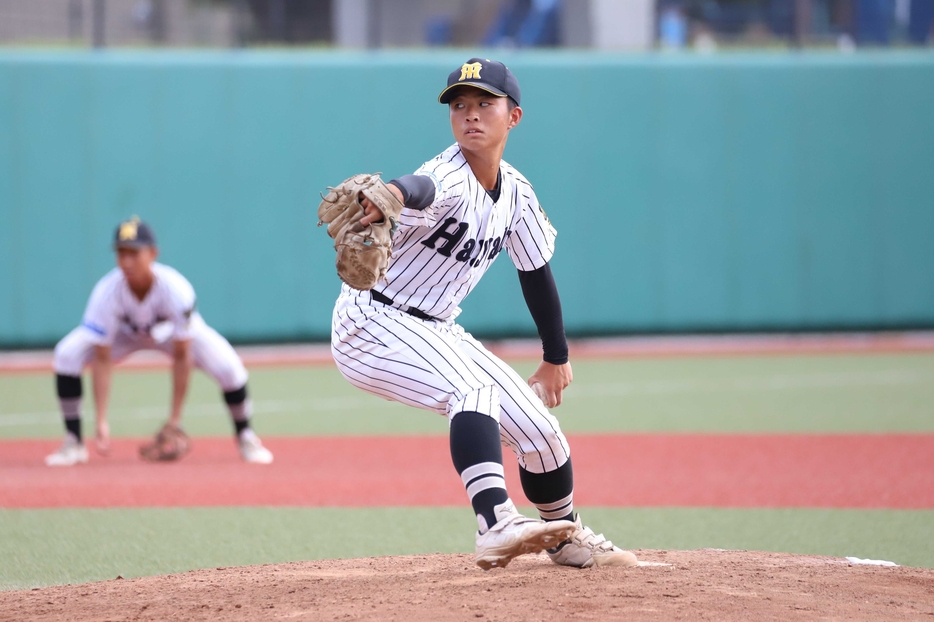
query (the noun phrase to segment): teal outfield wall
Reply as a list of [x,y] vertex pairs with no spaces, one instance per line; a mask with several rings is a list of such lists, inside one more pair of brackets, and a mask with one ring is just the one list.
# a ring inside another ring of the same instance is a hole
[[[510,139],[505,157],[530,179],[560,234],[554,262],[569,333],[934,327],[934,55],[927,53],[680,56],[620,56],[513,52],[504,57],[522,82],[525,117]],[[164,262],[177,267],[193,281],[205,318],[234,341],[325,338],[337,285],[329,237],[315,226],[319,190],[356,172],[378,170],[390,177],[410,172],[452,143],[445,108],[434,101],[447,74],[470,53],[72,53],[0,52],[0,345],[49,345],[78,323],[91,286],[114,262],[108,245],[116,222],[135,213],[155,224]],[[534,329],[505,253],[464,306],[463,324],[482,334],[528,333]]]

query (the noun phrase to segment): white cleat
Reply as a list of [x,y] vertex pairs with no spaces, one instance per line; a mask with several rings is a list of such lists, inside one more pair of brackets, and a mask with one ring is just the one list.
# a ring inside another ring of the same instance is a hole
[[569,538],[576,528],[571,521],[552,521],[548,522],[529,518],[519,514],[511,500],[494,508],[498,522],[485,533],[476,535],[476,552],[475,563],[483,570],[504,567],[513,559],[520,555],[540,552]]
[[273,454],[266,448],[262,444],[259,438],[251,428],[246,428],[239,436],[238,443],[241,456],[245,462],[255,464],[269,464],[273,462]]
[[63,445],[55,452],[45,457],[45,464],[48,466],[73,466],[77,464],[83,464],[88,462],[88,452],[86,447],[73,435],[69,433],[66,436]]
[[575,530],[567,541],[563,542],[557,547],[547,550],[548,555],[555,564],[584,568],[599,566],[633,567],[638,565],[638,560],[632,552],[622,550],[615,546],[601,534],[596,534],[589,528],[582,525],[579,514],[574,522]]

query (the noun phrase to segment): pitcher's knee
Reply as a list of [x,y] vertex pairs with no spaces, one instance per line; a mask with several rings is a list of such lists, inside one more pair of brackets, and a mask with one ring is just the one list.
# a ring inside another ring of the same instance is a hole
[[495,421],[500,421],[500,396],[499,389],[494,383],[471,389],[462,394],[452,396],[448,403],[447,411],[449,419],[459,412],[466,411],[476,412],[492,417]]
[[539,474],[556,470],[565,464],[570,459],[570,449],[566,439],[560,429],[543,430],[539,437],[524,439],[519,442],[519,449],[516,454],[521,466],[530,472]]

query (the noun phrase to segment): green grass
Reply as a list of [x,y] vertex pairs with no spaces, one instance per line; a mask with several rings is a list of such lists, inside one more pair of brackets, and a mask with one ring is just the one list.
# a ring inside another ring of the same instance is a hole
[[[566,402],[555,411],[567,433],[629,432],[805,432],[934,432],[934,354],[897,355],[730,357],[605,360],[583,360],[574,364],[575,381],[566,393]],[[446,421],[437,415],[375,398],[349,385],[332,366],[300,368],[264,368],[251,371],[250,387],[256,410],[255,425],[262,435],[310,435],[446,433]],[[0,375],[0,438],[44,438],[61,436],[62,430],[50,375]],[[145,436],[157,428],[168,412],[170,385],[168,372],[124,372],[116,373],[111,401],[111,425],[114,436]],[[193,435],[227,435],[230,425],[218,390],[206,375],[195,373],[186,409],[186,428]],[[86,422],[93,420],[92,399],[85,403]],[[535,367],[525,362],[516,366],[527,377]],[[85,378],[85,392],[90,395],[90,380]]]
[[[392,508],[368,509],[298,508],[181,508],[149,509],[0,510],[0,590],[18,589],[161,574],[204,568],[319,559],[447,552],[472,552],[475,521],[467,508]],[[904,565],[934,567],[934,511],[722,509],[647,508],[628,509],[591,508],[582,510],[588,524],[625,547],[663,549],[729,548],[885,559]]]
[[688,358],[595,362],[575,366],[575,382],[568,391],[569,410],[559,415],[566,430],[582,432],[621,431],[660,432],[840,433],[867,432],[934,432],[934,354],[909,355]]

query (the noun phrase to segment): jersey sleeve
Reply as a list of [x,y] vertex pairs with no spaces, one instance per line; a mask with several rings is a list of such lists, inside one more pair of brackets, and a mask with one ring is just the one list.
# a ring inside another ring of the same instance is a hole
[[421,210],[405,208],[400,215],[399,223],[404,226],[420,226],[431,227],[435,225],[440,215],[447,211],[450,206],[456,203],[464,189],[464,176],[459,167],[449,163],[439,165],[435,162],[430,162],[419,168],[414,174],[428,178],[434,186],[434,198],[428,206]]
[[93,343],[100,346],[109,346],[113,344],[118,328],[117,308],[112,278],[108,275],[101,279],[95,286],[89,298],[82,321],[82,327],[91,334]]
[[183,341],[191,339],[190,327],[192,315],[194,314],[196,305],[196,299],[192,297],[190,303],[185,303],[179,306],[178,311],[173,314],[172,321],[174,328],[173,340],[178,341]]
[[165,285],[168,290],[169,321],[172,323],[173,329],[172,339],[176,341],[184,341],[191,338],[190,328],[191,320],[196,308],[196,297],[194,289],[188,280],[178,272],[174,271],[165,277]]
[[530,185],[520,182],[519,187],[520,198],[513,224],[505,243],[505,247],[516,268],[521,271],[531,271],[542,267],[553,257],[555,245],[555,240],[557,233],[540,204]]
[[391,180],[388,184],[397,187],[403,195],[403,206],[417,210],[422,210],[429,206],[434,200],[435,194],[435,185],[431,178],[424,175],[405,175],[403,177]]

